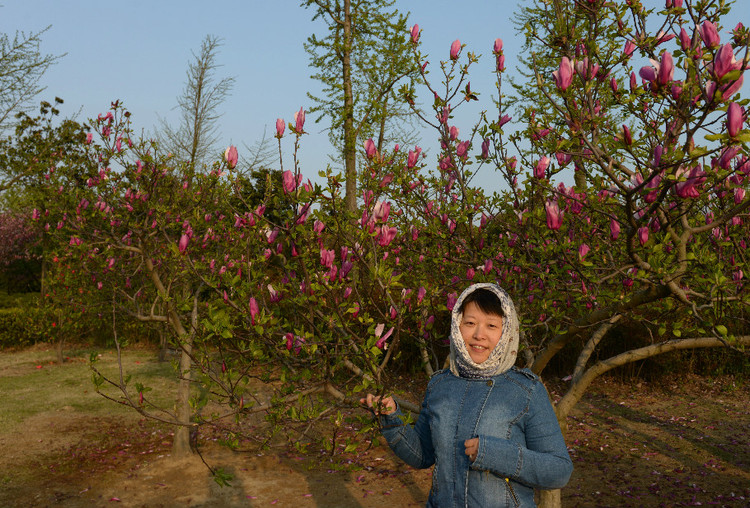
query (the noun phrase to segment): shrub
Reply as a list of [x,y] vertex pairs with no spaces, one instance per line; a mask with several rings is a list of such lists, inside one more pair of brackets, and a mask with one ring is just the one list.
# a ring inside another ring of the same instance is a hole
[[4,308],[0,309],[0,348],[19,347],[27,346],[39,342],[46,340],[47,336],[48,316],[46,310],[33,307],[24,308],[16,307],[14,308]]

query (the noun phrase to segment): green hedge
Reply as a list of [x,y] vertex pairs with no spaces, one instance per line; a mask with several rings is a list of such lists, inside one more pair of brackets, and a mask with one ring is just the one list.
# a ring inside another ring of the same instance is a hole
[[0,348],[17,347],[27,346],[39,342],[46,340],[47,331],[49,324],[49,317],[44,309],[40,309],[36,307],[20,308],[16,307],[14,308],[0,309]]

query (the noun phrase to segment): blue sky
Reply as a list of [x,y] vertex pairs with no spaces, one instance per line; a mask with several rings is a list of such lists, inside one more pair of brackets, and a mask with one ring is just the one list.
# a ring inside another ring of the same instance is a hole
[[[132,113],[135,127],[148,133],[158,127],[158,117],[175,118],[173,108],[183,87],[187,65],[208,33],[224,39],[217,61],[223,65],[217,76],[234,76],[236,80],[231,97],[226,101],[221,122],[221,137],[227,144],[252,145],[262,137],[264,129],[273,134],[276,117],[289,121],[300,107],[308,109],[311,104],[305,92],[319,90],[319,85],[309,77],[312,73],[303,44],[313,32],[322,33],[321,24],[311,22],[312,11],[301,8],[298,0],[133,0],[125,2],[99,0],[0,0],[0,30],[11,35],[17,31],[34,32],[53,25],[43,36],[42,51],[54,54],[67,53],[45,76],[43,83],[48,88],[39,98],[49,100],[58,95],[64,99],[63,114],[83,121],[107,110],[111,101],[121,99]],[[422,30],[423,51],[435,66],[440,59],[446,59],[452,40],[459,39],[472,51],[484,56],[471,75],[472,89],[482,93],[482,100],[473,106],[473,113],[493,107],[488,97],[495,92],[491,48],[496,37],[504,39],[507,66],[512,69],[521,45],[510,18],[517,2],[477,0],[398,0],[396,6],[403,12],[410,11],[410,24],[418,23]],[[312,178],[329,163],[328,154],[333,153],[322,124],[315,124],[309,116],[305,128],[311,134],[304,139],[300,154],[303,175]],[[734,7],[731,27],[739,20],[750,26],[750,16],[740,13],[741,7]],[[483,185],[493,188],[495,180],[487,175]],[[424,138],[421,146],[429,148],[435,142],[430,138]],[[468,131],[472,125],[459,120],[459,128]],[[284,150],[291,151],[290,139]]]
[[[44,77],[47,90],[40,98],[51,99],[57,95],[64,99],[63,114],[72,115],[80,110],[79,120],[85,120],[107,110],[112,100],[121,99],[132,113],[136,127],[149,131],[158,126],[158,117],[173,118],[176,98],[182,90],[191,51],[198,51],[205,35],[212,34],[224,39],[217,61],[223,65],[216,76],[234,76],[236,80],[231,97],[226,101],[221,122],[222,139],[239,146],[252,145],[262,137],[264,128],[273,135],[276,117],[291,121],[296,110],[312,105],[305,92],[320,90],[319,84],[309,77],[312,73],[303,44],[314,31],[322,32],[320,22],[312,22],[312,11],[302,8],[297,0],[199,0],[131,0],[127,2],[76,0],[0,0],[0,30],[11,34],[18,30],[29,32],[53,25],[43,36],[43,51],[55,54],[67,53]],[[513,32],[507,9],[498,2],[464,0],[459,7],[454,1],[441,0],[399,1],[398,8],[411,12],[410,20],[421,25],[425,50],[434,62],[447,57],[451,42],[459,38],[470,50],[487,55],[482,68],[472,78],[472,89],[491,91],[491,48],[496,37],[503,37],[510,45]],[[306,130],[311,133],[303,141],[300,155],[303,173],[311,178],[330,161],[326,155],[332,151],[322,122],[316,125],[308,115]],[[483,77],[487,85],[479,87]]]

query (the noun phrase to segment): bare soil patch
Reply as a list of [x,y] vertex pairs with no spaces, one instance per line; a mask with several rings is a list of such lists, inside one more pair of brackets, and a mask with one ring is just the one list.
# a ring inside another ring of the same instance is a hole
[[[25,418],[18,424],[0,430],[0,507],[64,506],[73,508],[98,506],[159,507],[287,506],[336,507],[424,506],[431,481],[430,470],[413,471],[377,441],[348,454],[338,445],[334,453],[311,449],[304,455],[287,448],[235,452],[218,444],[216,435],[201,434],[200,445],[205,461],[233,475],[232,486],[220,487],[213,481],[204,463],[197,456],[179,462],[170,457],[171,430],[166,426],[143,420],[135,413],[98,411],[94,414],[69,406],[51,407]],[[750,385],[731,378],[712,380],[690,378],[668,385],[627,384],[608,380],[589,392],[570,417],[566,437],[575,465],[573,479],[563,493],[564,507],[631,507],[718,506],[741,507],[750,505]],[[18,374],[17,369],[36,368],[21,364],[0,369],[0,377]],[[565,386],[550,386],[554,398]],[[349,436],[355,436],[356,429],[346,428]],[[66,367],[47,364],[46,369]],[[40,394],[51,387],[39,386]]]

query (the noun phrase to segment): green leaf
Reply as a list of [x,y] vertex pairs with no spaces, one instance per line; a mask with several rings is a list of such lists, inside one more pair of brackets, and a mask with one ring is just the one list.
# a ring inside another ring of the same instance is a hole
[[723,336],[727,336],[728,332],[726,326],[722,325],[716,325],[715,328],[718,333]]

